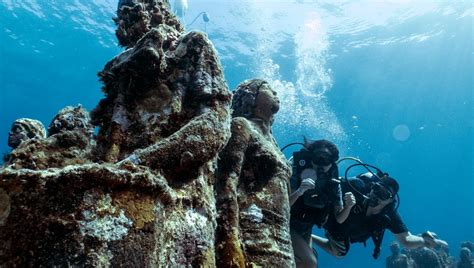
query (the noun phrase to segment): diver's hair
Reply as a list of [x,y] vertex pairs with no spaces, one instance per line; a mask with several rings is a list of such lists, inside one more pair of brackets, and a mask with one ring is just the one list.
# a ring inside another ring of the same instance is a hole
[[261,79],[252,79],[250,80],[246,80],[239,84],[233,93],[232,102],[232,117],[241,117],[250,118],[253,116],[256,103],[255,104],[260,88],[264,85],[269,83]]
[[330,162],[331,160],[332,164],[332,165],[330,169],[327,173],[330,177],[330,178],[337,179],[339,178],[339,173],[337,164],[335,162],[338,160],[339,156],[339,151],[336,145],[333,143],[327,140],[317,140],[313,141],[308,139],[304,136],[303,135],[304,141],[304,148],[309,151],[313,152],[318,149],[322,149],[324,148],[328,150],[331,156]]
[[389,187],[393,192],[393,194],[397,194],[399,190],[399,185],[397,181],[392,177],[386,176],[385,176],[381,178],[381,183],[387,187]]
[[318,149],[322,149],[324,148],[328,149],[331,155],[331,162],[336,162],[339,158],[339,151],[336,145],[330,141],[322,139],[323,140],[317,140],[313,141],[308,139],[304,136],[304,147],[309,151],[314,151]]

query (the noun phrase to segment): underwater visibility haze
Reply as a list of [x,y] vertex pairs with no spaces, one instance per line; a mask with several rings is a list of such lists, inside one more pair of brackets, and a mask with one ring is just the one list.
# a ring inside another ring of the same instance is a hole
[[[188,7],[179,11],[187,30],[205,31],[218,52],[229,88],[233,89],[245,79],[262,78],[269,82],[280,98],[281,106],[273,126],[273,133],[280,147],[292,142],[302,142],[303,137],[332,140],[339,146],[341,156],[355,156],[386,171],[400,182],[400,213],[409,229],[414,235],[431,229],[450,244],[451,254],[458,257],[460,241],[474,240],[474,172],[473,33],[474,1],[349,1],[267,0],[243,1],[189,0]],[[55,114],[64,106],[81,104],[90,112],[103,96],[97,74],[107,61],[122,51],[117,45],[113,19],[119,1],[109,0],[34,0],[22,1],[0,0],[0,152],[7,153],[12,149],[7,146],[8,133],[14,120],[24,117],[40,120],[47,126]],[[393,237],[388,231],[383,242],[381,258],[372,260],[372,243],[353,245],[347,257],[340,261],[319,250],[319,267],[384,267]],[[287,158],[299,147],[295,146],[284,151]],[[322,230],[314,229],[314,233],[323,234]],[[347,164],[340,167],[342,174]]]

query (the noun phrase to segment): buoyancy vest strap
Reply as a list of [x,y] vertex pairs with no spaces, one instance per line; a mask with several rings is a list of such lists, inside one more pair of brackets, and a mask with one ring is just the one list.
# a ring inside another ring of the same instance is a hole
[[372,255],[374,259],[376,259],[380,256],[381,246],[383,239],[385,230],[384,228],[373,232],[372,237],[375,247]]

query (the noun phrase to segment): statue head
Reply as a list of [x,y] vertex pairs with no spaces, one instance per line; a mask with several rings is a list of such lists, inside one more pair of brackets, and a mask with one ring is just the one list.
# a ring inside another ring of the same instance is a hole
[[275,91],[270,86],[266,81],[259,79],[253,79],[251,80],[247,80],[238,85],[237,89],[234,92],[232,101],[233,117],[258,118],[265,120],[272,120],[274,114],[278,112],[280,103]]
[[395,241],[391,243],[390,248],[391,251],[393,255],[398,255],[400,252],[400,245]]
[[471,257],[471,252],[468,247],[463,247],[462,249],[461,247],[460,254],[460,260],[463,262],[470,261]]
[[22,142],[31,139],[42,139],[46,137],[46,133],[45,128],[41,122],[37,120],[26,118],[18,119],[12,124],[8,139],[8,145],[14,149],[18,147]]
[[92,134],[93,128],[90,122],[90,117],[88,112],[80,105],[76,106],[77,107],[68,106],[59,111],[53,119],[48,128],[48,137],[58,133],[65,131],[76,130],[81,129],[88,133]]

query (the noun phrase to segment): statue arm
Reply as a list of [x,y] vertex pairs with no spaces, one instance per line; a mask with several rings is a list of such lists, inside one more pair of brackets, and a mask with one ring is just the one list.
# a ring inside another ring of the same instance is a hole
[[218,179],[216,185],[217,196],[216,196],[218,216],[217,219],[218,225],[216,233],[218,244],[216,249],[221,257],[218,260],[218,266],[231,266],[236,264],[240,267],[245,267],[245,259],[240,242],[239,233],[239,207],[237,195],[237,190],[242,169],[245,159],[245,154],[249,141],[250,135],[248,129],[248,124],[244,118],[234,118],[232,122],[231,129],[232,135],[228,143],[219,156],[220,156],[218,171]]
[[126,158],[123,162],[128,160],[135,163],[158,169],[165,168],[171,170],[175,168],[197,167],[214,158],[226,143],[229,137],[229,112],[223,104],[214,108],[196,117],[171,136],[145,148],[135,150],[133,154]]

